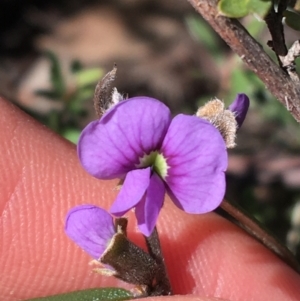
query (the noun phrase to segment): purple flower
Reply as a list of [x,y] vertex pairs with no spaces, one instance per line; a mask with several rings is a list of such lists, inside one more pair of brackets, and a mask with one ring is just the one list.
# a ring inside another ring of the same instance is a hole
[[100,257],[106,249],[110,241],[116,232],[114,226],[113,219],[109,213],[103,209],[96,206],[90,205],[81,205],[71,209],[68,213],[66,218],[65,227],[65,231],[69,237],[92,257],[95,259],[99,259]]
[[142,233],[149,236],[154,228],[160,210],[163,204],[165,191],[169,194],[176,206],[189,213],[204,213],[214,210],[222,201],[225,190],[225,171],[227,167],[227,153],[224,141],[218,130],[207,121],[195,116],[189,116],[181,114],[172,119],[168,107],[156,99],[145,97],[136,97],[121,102],[106,112],[101,119],[90,123],[82,132],[78,145],[78,153],[82,165],[93,176],[100,179],[120,178],[124,180],[122,188],[110,210],[115,216],[121,216],[134,207],[139,227]]
[[235,118],[237,122],[238,126],[238,128],[240,128],[244,121],[249,108],[250,101],[249,101],[248,95],[240,93],[242,94],[237,94],[237,96],[233,103],[227,108],[235,114]]

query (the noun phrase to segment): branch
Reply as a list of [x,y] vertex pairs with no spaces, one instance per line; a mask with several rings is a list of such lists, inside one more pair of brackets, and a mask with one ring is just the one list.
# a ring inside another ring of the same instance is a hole
[[300,40],[298,40],[294,42],[294,43],[288,51],[287,55],[283,57],[281,57],[282,66],[288,73],[291,79],[296,83],[300,84],[300,80],[298,75],[296,71],[296,64],[295,62],[296,58],[300,57]]
[[277,11],[276,13],[273,5],[272,5],[269,12],[265,18],[265,21],[267,25],[272,38],[272,40],[267,43],[273,50],[277,56],[280,67],[282,67],[282,64],[281,57],[284,57],[287,53],[287,49],[285,43],[284,30],[282,20],[283,16],[283,12],[284,12],[287,6],[287,5],[286,1],[280,1],[279,5],[278,6]]
[[287,109],[298,122],[300,122],[300,85],[292,81],[288,74],[281,69],[266,53],[261,46],[236,19],[230,19],[226,17],[220,16],[217,7],[217,0],[188,0],[194,7],[232,49],[233,51],[237,53],[250,69],[261,79],[268,89]]
[[289,50],[287,48],[285,44],[284,30],[283,25],[282,18],[283,20],[283,14],[287,7],[289,1],[285,0],[281,0],[278,5],[277,11],[276,13],[273,4],[270,10],[266,17],[265,16],[265,21],[269,29],[273,41],[268,41],[268,45],[272,48],[276,55],[280,66],[285,72],[287,72],[292,81],[294,81],[295,85],[299,85],[300,79],[296,71],[295,59],[300,56],[300,40],[296,41]]
[[221,209],[228,213],[231,221],[235,223],[249,234],[260,242],[280,258],[285,262],[297,272],[299,272],[300,268],[299,264],[296,259],[290,251],[283,245],[271,234],[254,218],[249,216],[241,207],[236,204],[232,204],[228,201],[225,198],[218,209],[220,213],[220,209]]

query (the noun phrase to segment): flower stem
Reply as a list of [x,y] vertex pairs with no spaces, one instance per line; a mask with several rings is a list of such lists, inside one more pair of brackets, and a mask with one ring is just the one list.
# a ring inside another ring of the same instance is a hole
[[260,242],[274,253],[279,257],[297,272],[300,273],[300,269],[299,264],[296,259],[293,255],[285,246],[280,243],[278,239],[271,234],[254,218],[249,216],[241,207],[236,204],[233,204],[228,201],[224,199],[220,206],[221,212],[218,210],[216,211],[222,215],[225,213],[221,211],[223,210],[227,214],[227,218],[236,224],[244,230],[249,234]]
[[168,276],[164,258],[162,252],[159,237],[156,226],[153,231],[149,237],[144,236],[150,256],[156,261],[159,267],[159,271],[158,271],[156,280],[157,282],[155,289],[156,290],[151,293],[152,296],[165,295],[172,295],[172,291],[170,281]]

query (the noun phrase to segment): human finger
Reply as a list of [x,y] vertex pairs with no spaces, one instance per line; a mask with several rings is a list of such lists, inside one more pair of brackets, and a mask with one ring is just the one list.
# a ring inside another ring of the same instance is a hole
[[[127,287],[125,283],[93,273],[88,265],[90,258],[67,238],[63,231],[65,214],[72,207],[79,204],[90,203],[109,208],[116,196],[116,181],[100,181],[87,174],[80,165],[77,158],[75,147],[36,122],[10,104],[2,100],[0,104],[2,115],[0,119],[1,137],[0,149],[1,187],[2,193],[0,203],[1,212],[0,233],[2,243],[0,254],[0,266],[4,267],[0,272],[0,284],[3,300],[13,301],[93,287],[117,285]],[[174,206],[167,200],[159,218],[158,227],[169,273],[175,294],[193,294],[197,296],[211,296],[236,300],[295,300],[299,294],[299,276],[261,245],[235,226],[215,214],[208,214],[199,216],[186,214]],[[138,243],[142,240],[132,222],[134,219],[131,214],[129,235]]]

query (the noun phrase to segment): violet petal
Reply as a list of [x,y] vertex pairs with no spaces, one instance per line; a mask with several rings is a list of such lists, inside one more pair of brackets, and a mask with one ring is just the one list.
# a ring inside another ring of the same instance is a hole
[[238,124],[239,129],[240,128],[244,121],[249,108],[250,102],[248,97],[246,94],[240,93],[242,94],[237,94],[237,96],[233,103],[228,107],[228,109],[235,113],[235,117]]
[[114,215],[119,217],[123,215],[141,201],[149,185],[150,180],[151,168],[150,167],[143,169],[138,169],[128,172],[126,176],[125,180],[119,193],[115,201],[111,207],[110,212]]
[[214,210],[221,202],[224,196],[225,190],[225,171],[227,167],[228,160],[225,142],[217,129],[207,121],[194,116],[188,116],[180,114],[173,119],[163,143],[162,150],[165,158],[167,158],[167,163],[170,167],[166,179],[169,194],[176,205],[180,208],[189,213],[204,213]]
[[122,178],[139,163],[139,159],[153,150],[160,148],[162,142],[171,120],[171,115],[168,107],[156,99],[145,97],[136,97],[121,102],[108,111],[101,119],[90,123],[81,134],[78,145],[78,153],[81,163],[88,173],[96,177],[102,179]]
[[137,205],[135,210],[139,228],[142,233],[146,236],[149,236],[152,232],[156,224],[156,222],[164,200],[165,188],[164,184],[161,178],[155,173],[152,174],[149,185],[146,194],[142,202]]
[[109,242],[115,233],[115,230],[112,216],[108,212],[101,208],[93,205],[81,205],[71,209],[68,213],[66,218],[65,225],[65,231],[68,236],[77,244],[91,256],[97,260],[105,250]]

